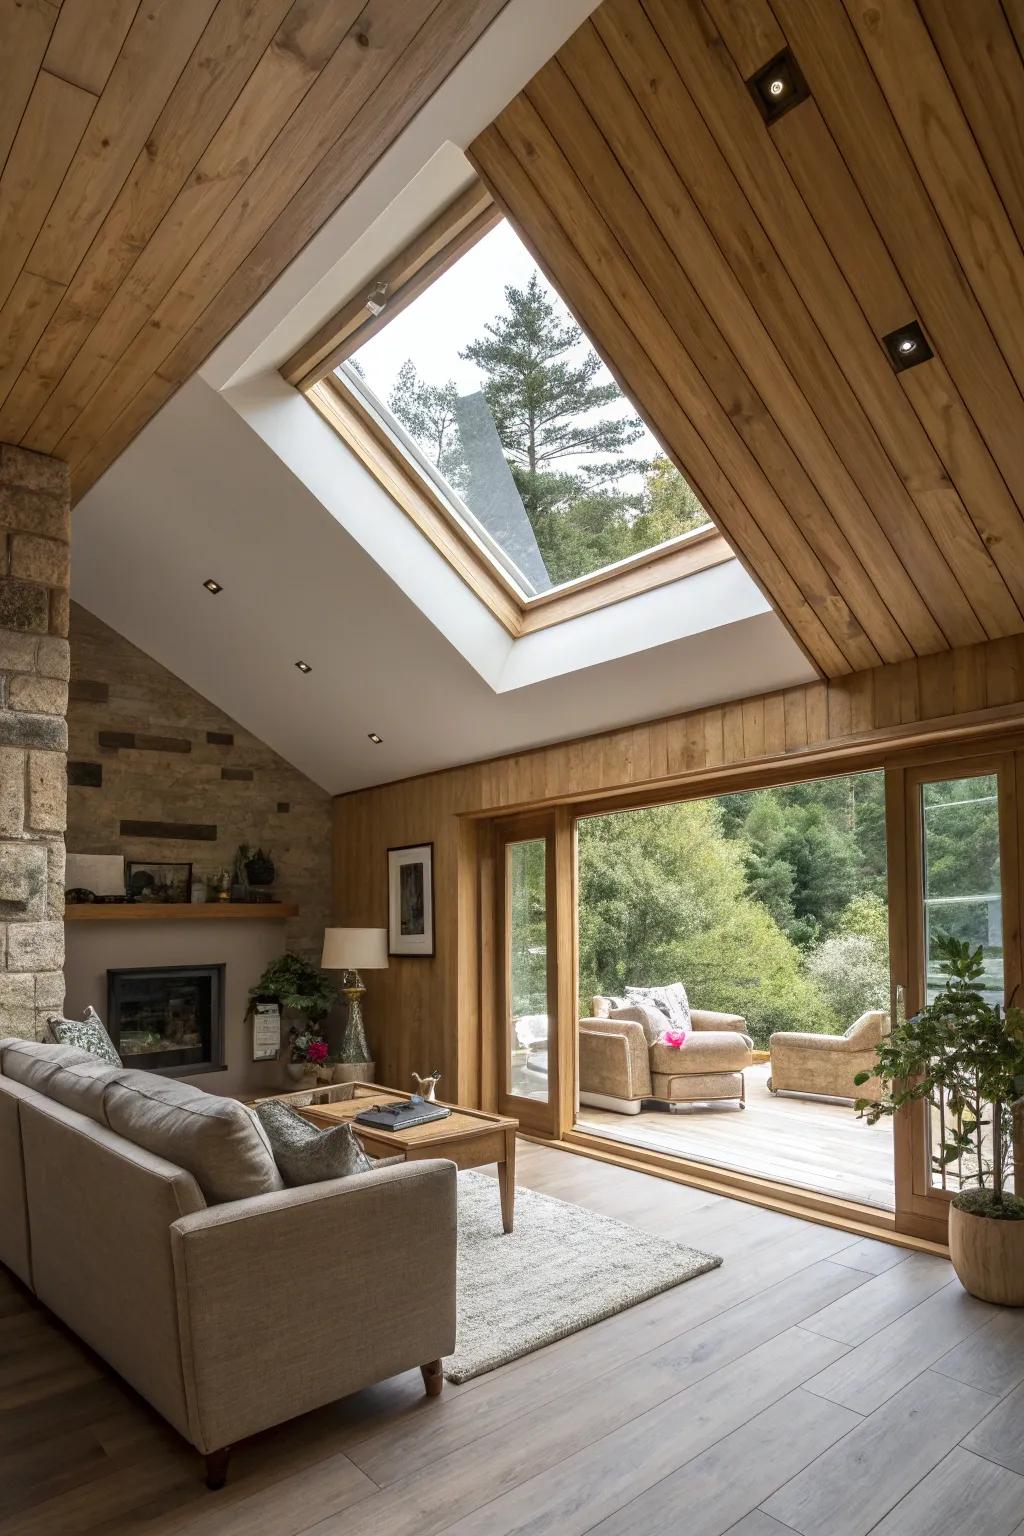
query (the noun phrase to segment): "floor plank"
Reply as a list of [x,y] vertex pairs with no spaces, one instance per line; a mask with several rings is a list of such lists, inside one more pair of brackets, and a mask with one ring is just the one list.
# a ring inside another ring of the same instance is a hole
[[990,1395],[926,1371],[764,1502],[765,1511],[803,1536],[864,1536],[952,1450],[966,1429],[978,1423],[994,1402]]
[[685,1514],[685,1536],[723,1536],[737,1518],[754,1510],[757,1505],[860,1422],[859,1416],[830,1404],[824,1412],[820,1401],[798,1388],[729,1434],[635,1500],[592,1529],[592,1536],[635,1536],[638,1531],[667,1531]]
[[855,1243],[835,1256],[835,1261],[877,1275],[895,1267],[908,1259],[909,1251],[890,1244],[867,1238]]
[[1024,1476],[1024,1384],[1002,1400],[983,1421],[974,1428],[963,1440],[965,1448]]
[[905,1254],[903,1264],[884,1272],[844,1300],[835,1302],[816,1316],[807,1320],[807,1328],[850,1345],[858,1345],[944,1287],[953,1278],[947,1261],[925,1254]]
[[1004,1396],[1024,1381],[1024,1311],[1017,1309],[999,1310],[994,1318],[934,1363],[933,1369],[1000,1397]]
[[[995,1308],[970,1296],[954,1281],[844,1356],[809,1383],[809,1391],[863,1414],[871,1413],[920,1374],[927,1367],[982,1327],[998,1313]],[[934,1378],[935,1384],[947,1378]]]
[[1024,1478],[957,1447],[910,1491],[874,1529],[872,1536],[959,1536],[967,1530],[974,1536],[1009,1536],[1016,1531],[1024,1511]]

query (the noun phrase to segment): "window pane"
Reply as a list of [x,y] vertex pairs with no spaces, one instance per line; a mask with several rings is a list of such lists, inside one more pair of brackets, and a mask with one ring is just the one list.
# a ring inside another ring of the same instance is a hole
[[[943,985],[937,941],[948,935],[982,948],[986,967],[977,988],[991,1004],[1004,1002],[1004,967],[999,830],[998,781],[994,774],[926,783],[921,788],[926,997],[931,1003]],[[940,1151],[956,1118],[939,1089],[929,1107],[930,1162],[932,1187],[953,1191],[976,1180],[979,1152],[987,1169],[991,1164],[990,1108],[983,1105],[980,1136],[976,1150],[951,1163],[943,1163]]]
[[337,370],[339,379],[364,399],[525,598],[604,568],[709,524],[703,506],[624,396],[511,227],[503,220]]
[[507,913],[509,956],[509,1000],[507,1081],[510,1094],[548,1101],[549,1023],[547,1008],[547,949],[546,840],[536,839],[507,846]]
[[1002,915],[999,848],[998,790],[996,776],[983,776],[923,784],[922,800],[927,999],[931,1003],[943,983],[935,941],[943,936],[952,936],[984,948],[985,970],[981,989],[989,1002],[1004,1002]]

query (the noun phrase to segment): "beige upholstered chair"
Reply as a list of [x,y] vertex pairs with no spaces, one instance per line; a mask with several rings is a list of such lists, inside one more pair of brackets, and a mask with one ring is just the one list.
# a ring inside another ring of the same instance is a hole
[[751,1064],[752,1041],[746,1034],[743,1016],[691,1010],[693,1033],[680,1050],[659,1042],[662,1024],[652,1020],[650,1012],[642,1008],[612,1009],[609,999],[598,996],[592,999],[593,1016],[579,1022],[580,1101],[584,1104],[630,1114],[639,1113],[645,1100],[673,1104],[735,1099],[741,1108],[745,1106],[743,1070]]
[[855,1075],[874,1068],[877,1046],[890,1030],[889,1015],[883,1011],[869,1011],[864,1014],[841,1036],[796,1032],[778,1032],[770,1038],[771,1070],[768,1086],[771,1091],[836,1097],[852,1100],[858,1098],[878,1100],[881,1084],[875,1078],[859,1087],[854,1082]]

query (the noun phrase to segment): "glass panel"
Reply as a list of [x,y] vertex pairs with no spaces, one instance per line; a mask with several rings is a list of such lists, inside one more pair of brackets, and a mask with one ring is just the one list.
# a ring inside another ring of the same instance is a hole
[[[943,985],[937,941],[948,935],[983,949],[985,969],[978,988],[990,1004],[1003,1004],[1005,992],[999,830],[998,780],[994,774],[925,783],[921,788],[925,969],[925,995],[931,1003]],[[929,1112],[931,1187],[955,1192],[965,1183],[974,1183],[978,1159],[971,1155],[945,1167],[937,1153],[945,1138],[949,1112],[940,1092]],[[982,1133],[980,1153],[988,1166],[992,1154],[987,1127]]]
[[362,399],[525,599],[612,565],[710,523],[699,499],[639,417],[511,227],[503,220],[336,370],[338,379]]
[[947,934],[984,948],[985,972],[980,988],[989,1002],[1002,1004],[1004,995],[1002,912],[999,847],[998,783],[994,774],[933,782],[922,785],[926,986],[927,999],[931,1003],[942,984],[936,952],[936,939]]
[[550,1024],[547,1008],[547,945],[546,842],[543,838],[507,845],[507,915],[509,958],[509,999],[507,1085],[512,1096],[548,1101]]
[[[585,818],[578,827],[580,1069],[580,1124],[607,1137],[891,1209],[894,1203],[891,1121],[869,1126],[851,1103],[863,1093],[853,1076],[870,1063],[884,1027],[890,989],[884,775],[866,772]],[[660,991],[647,1028],[677,1037],[649,1058],[655,1076],[638,1113],[623,1113],[623,1073],[606,1043],[610,1025],[593,1025],[633,987]],[[741,1113],[735,1076],[715,1073],[701,1056],[703,1030],[711,1027],[748,1036],[754,1046],[742,1074],[745,1111]],[[680,1032],[667,988],[684,988],[697,1028]]]

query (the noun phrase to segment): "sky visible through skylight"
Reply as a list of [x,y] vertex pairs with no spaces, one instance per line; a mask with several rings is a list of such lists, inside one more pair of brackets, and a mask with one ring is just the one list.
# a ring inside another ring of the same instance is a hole
[[[544,344],[575,322],[510,225],[503,220],[353,355],[352,363],[376,396],[446,480],[511,563],[513,576],[528,595],[586,575],[674,538],[708,521],[699,503],[646,426],[628,427],[638,416],[584,336],[568,347]],[[504,348],[482,360],[462,355],[471,344],[494,339],[488,329],[503,319],[513,325]],[[535,276],[542,291],[532,304],[508,305],[507,286],[526,294]],[[522,359],[543,354],[540,366],[527,367]]]

